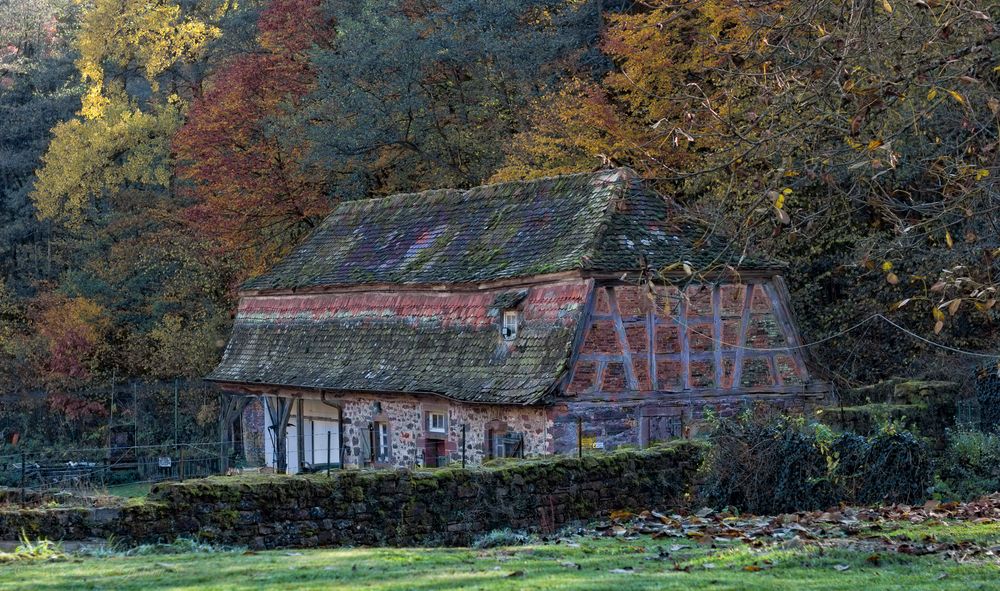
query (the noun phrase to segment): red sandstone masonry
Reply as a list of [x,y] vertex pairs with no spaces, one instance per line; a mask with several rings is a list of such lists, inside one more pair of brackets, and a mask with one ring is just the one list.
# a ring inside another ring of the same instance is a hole
[[[495,311],[491,314],[492,304],[498,295],[511,290],[500,289],[487,291],[436,293],[418,292],[397,292],[391,293],[369,292],[307,295],[267,296],[243,297],[240,303],[239,314],[246,317],[265,317],[269,319],[300,319],[319,320],[325,317],[378,319],[384,317],[404,317],[416,322],[436,320],[448,325],[463,325],[471,327],[484,327],[497,323]],[[568,325],[564,312],[584,303],[589,286],[586,282],[580,281],[531,288],[527,297],[520,307],[524,321],[561,322]]]

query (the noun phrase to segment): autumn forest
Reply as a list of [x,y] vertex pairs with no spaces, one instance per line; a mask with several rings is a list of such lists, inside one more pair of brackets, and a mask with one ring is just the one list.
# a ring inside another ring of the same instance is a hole
[[[114,379],[197,379],[217,364],[227,337],[239,286],[288,252],[340,201],[629,165],[715,231],[739,254],[764,253],[787,264],[792,301],[807,342],[824,342],[808,352],[829,381],[851,387],[898,375],[964,381],[985,358],[945,351],[996,352],[1000,262],[1000,144],[1000,11],[977,0],[660,1],[588,0],[150,0],[0,0],[0,414],[13,417],[31,392],[53,416],[102,421],[108,404],[94,387]],[[712,269],[685,268],[692,276]]]

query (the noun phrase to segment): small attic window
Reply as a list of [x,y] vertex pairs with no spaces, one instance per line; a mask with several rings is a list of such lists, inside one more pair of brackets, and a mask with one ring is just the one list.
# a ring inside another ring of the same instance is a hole
[[508,341],[513,340],[516,338],[518,327],[518,312],[515,310],[505,310],[503,314],[503,320],[501,330],[501,334],[504,340]]

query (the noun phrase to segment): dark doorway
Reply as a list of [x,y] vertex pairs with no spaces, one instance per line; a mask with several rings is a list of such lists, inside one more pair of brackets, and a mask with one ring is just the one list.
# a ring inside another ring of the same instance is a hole
[[446,449],[446,442],[443,440],[432,440],[425,441],[424,456],[424,465],[430,467],[440,467],[447,466],[449,460]]

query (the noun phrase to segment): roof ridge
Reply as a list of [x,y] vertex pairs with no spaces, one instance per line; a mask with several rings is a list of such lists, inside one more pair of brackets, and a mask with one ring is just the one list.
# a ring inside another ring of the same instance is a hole
[[[545,176],[526,180],[511,180],[484,184],[466,188],[437,188],[414,192],[396,193],[380,197],[362,198],[343,201],[333,208],[326,218],[330,219],[332,213],[352,213],[359,210],[363,211],[397,202],[422,201],[435,197],[443,197],[453,194],[466,195],[474,191],[486,189],[506,188],[514,186],[526,189],[555,180],[576,179],[590,177],[596,178],[602,175],[610,177],[608,182],[615,182],[622,178],[628,179],[638,178],[638,174],[632,169],[628,167],[619,167],[612,169]],[[497,192],[502,197],[503,193]]]

